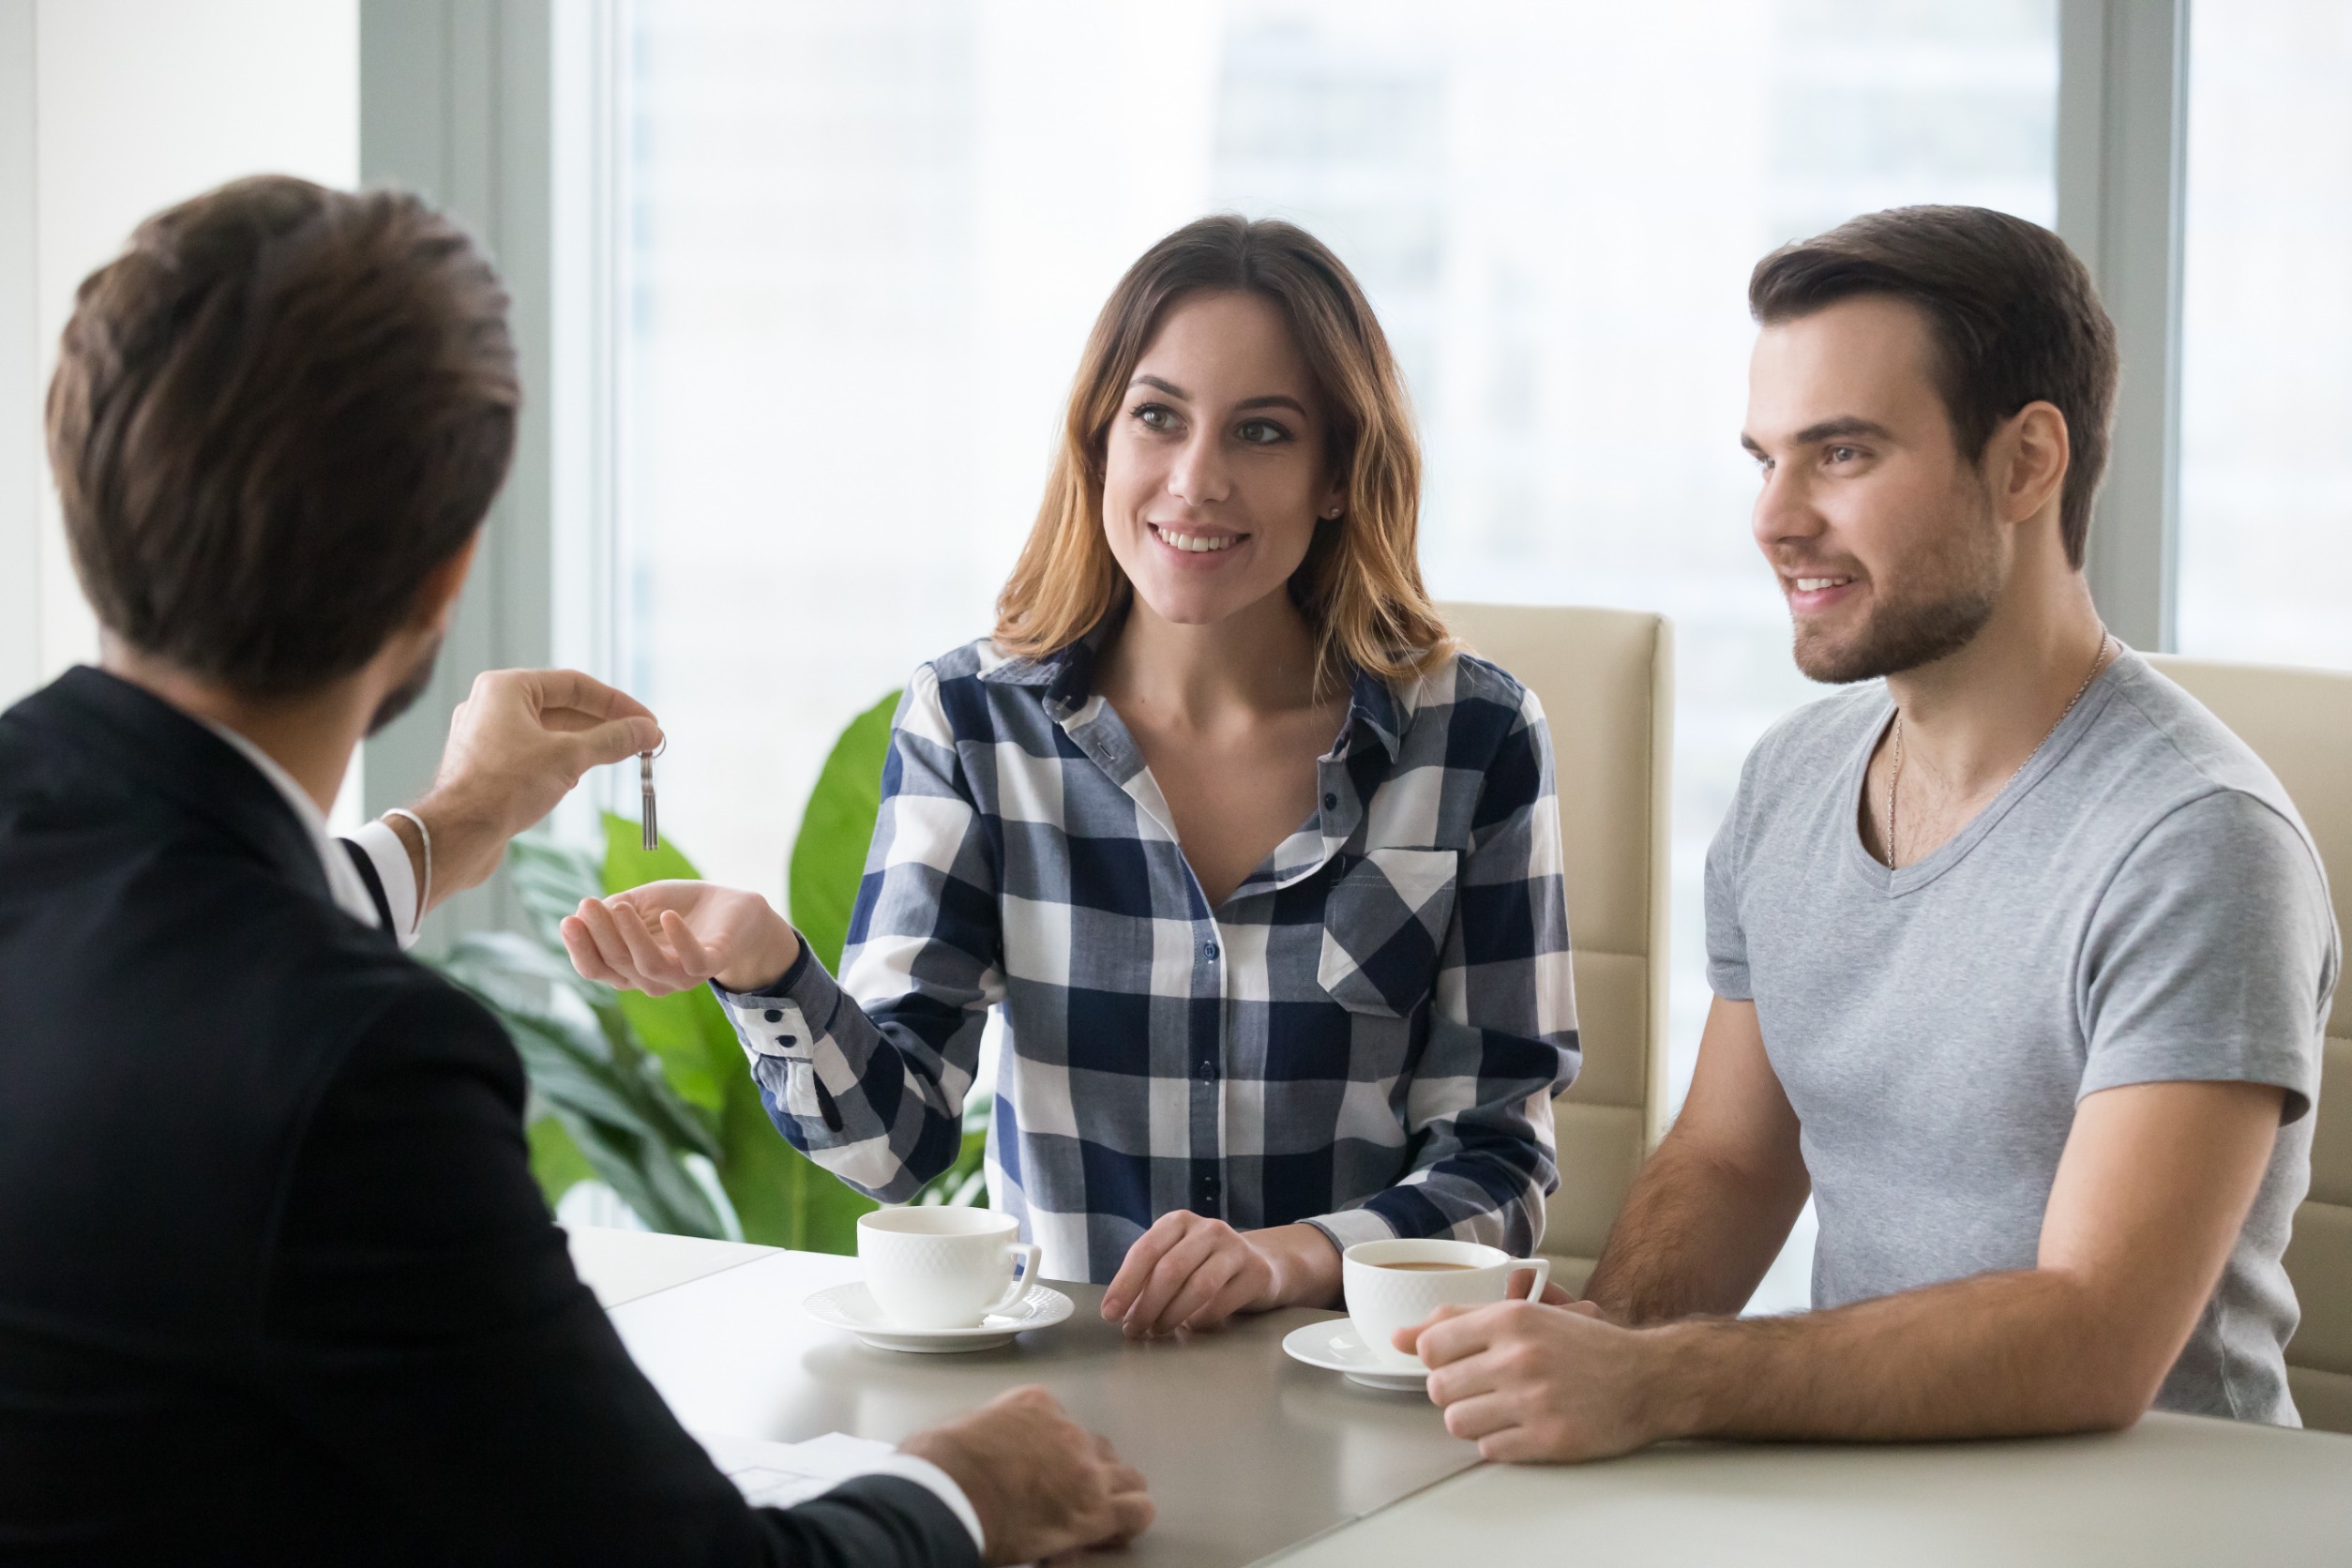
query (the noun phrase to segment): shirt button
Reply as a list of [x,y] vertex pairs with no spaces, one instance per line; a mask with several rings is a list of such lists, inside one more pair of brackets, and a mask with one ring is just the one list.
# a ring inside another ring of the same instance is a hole
[[1326,793],[1323,797],[1323,807],[1327,810],[1334,810],[1338,807],[1339,800],[1335,793]]
[[1214,1077],[1214,1062],[1208,1060],[1203,1060],[1198,1065],[1198,1076],[1205,1080]]
[[771,1008],[764,1011],[764,1020],[770,1023],[781,1022],[782,1014],[779,1009]]
[[1218,957],[1218,944],[1213,940],[1204,942],[1203,947],[1204,956],[1213,960]]

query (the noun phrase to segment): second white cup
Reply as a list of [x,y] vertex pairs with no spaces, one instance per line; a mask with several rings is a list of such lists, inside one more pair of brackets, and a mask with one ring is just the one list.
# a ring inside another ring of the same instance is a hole
[[1398,1330],[1422,1324],[1440,1306],[1474,1306],[1506,1300],[1511,1277],[1521,1271],[1533,1274],[1528,1294],[1539,1299],[1548,1279],[1548,1259],[1516,1259],[1499,1248],[1473,1243],[1436,1239],[1380,1241],[1354,1244],[1343,1252],[1343,1280],[1346,1304],[1359,1337],[1384,1370],[1412,1372],[1425,1369],[1418,1356],[1396,1350],[1392,1338]]
[[858,1252],[867,1291],[893,1324],[903,1328],[939,1330],[976,1327],[988,1316],[1016,1307],[1034,1287],[1040,1258],[1038,1246],[1019,1241],[1016,1217],[995,1210],[925,1204],[862,1214],[857,1223]]

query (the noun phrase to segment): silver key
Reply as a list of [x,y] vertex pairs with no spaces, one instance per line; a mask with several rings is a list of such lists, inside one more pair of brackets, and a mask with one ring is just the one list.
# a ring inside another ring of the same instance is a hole
[[648,852],[656,849],[659,843],[656,790],[654,780],[654,761],[668,748],[666,736],[658,749],[641,753],[641,848]]

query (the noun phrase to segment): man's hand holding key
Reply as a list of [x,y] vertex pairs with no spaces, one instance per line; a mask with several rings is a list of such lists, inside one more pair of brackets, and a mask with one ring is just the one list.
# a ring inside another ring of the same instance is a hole
[[[658,749],[664,737],[652,713],[632,697],[578,671],[565,670],[488,671],[477,677],[467,699],[453,711],[447,743],[431,790],[414,805],[432,832],[432,900],[484,882],[495,870],[509,838],[540,822],[593,766],[619,762]],[[414,824],[393,816],[389,822],[407,848],[419,881],[423,880],[423,843]]]

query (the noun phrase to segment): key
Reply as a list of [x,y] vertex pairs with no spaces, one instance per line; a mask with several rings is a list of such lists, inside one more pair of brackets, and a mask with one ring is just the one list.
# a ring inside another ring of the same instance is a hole
[[[641,848],[648,852],[656,849],[659,843],[656,790],[654,780],[654,761],[659,751],[641,752]],[[661,750],[667,750],[665,738]]]

